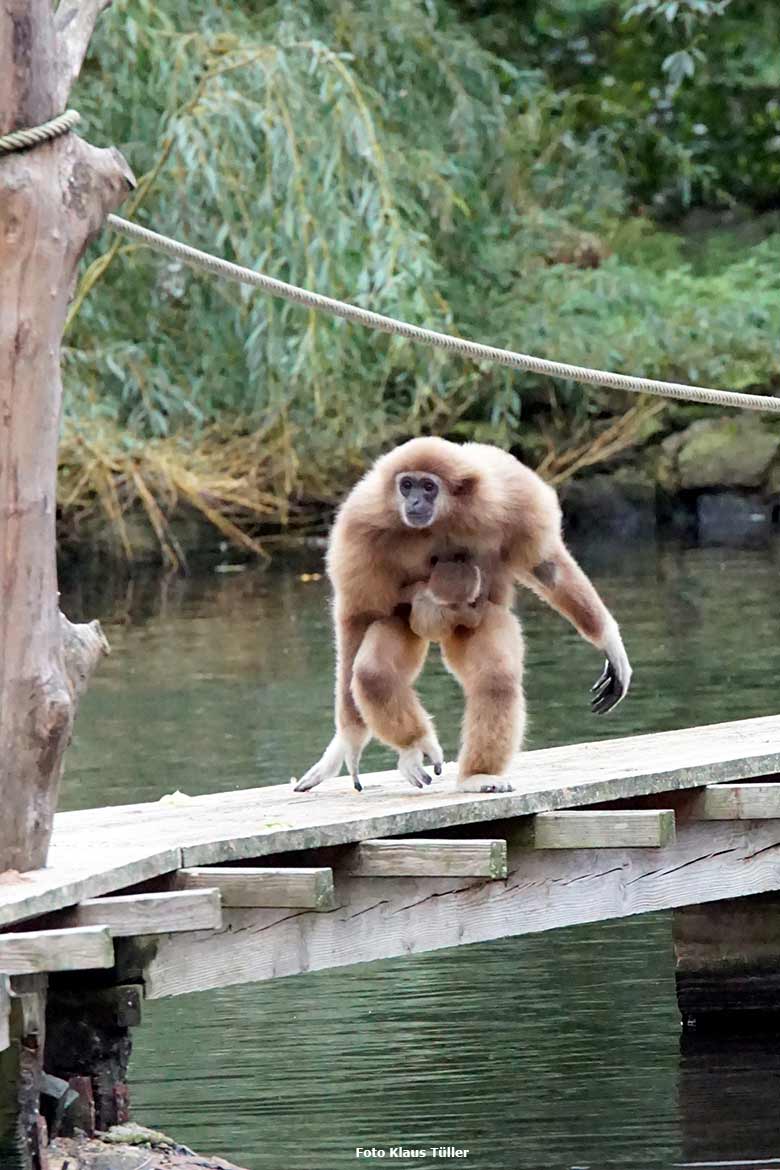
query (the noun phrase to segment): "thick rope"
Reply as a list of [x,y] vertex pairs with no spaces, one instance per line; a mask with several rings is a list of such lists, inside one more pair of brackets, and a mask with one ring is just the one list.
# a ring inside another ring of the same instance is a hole
[[80,120],[80,114],[75,110],[71,109],[41,125],[27,129],[18,130],[0,137],[0,155],[6,154],[26,149],[58,137],[70,131]]
[[296,286],[216,257],[113,215],[109,215],[108,223],[117,232],[214,275],[255,287],[296,304],[321,311],[361,325],[442,349],[474,361],[491,361],[506,366],[543,375],[633,392],[750,410],[780,413],[780,398],[707,388],[630,376],[562,363],[477,343],[403,322]]

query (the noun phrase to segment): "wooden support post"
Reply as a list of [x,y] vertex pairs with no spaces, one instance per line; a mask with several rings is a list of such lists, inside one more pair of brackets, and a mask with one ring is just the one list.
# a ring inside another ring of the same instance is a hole
[[0,1053],[9,1047],[11,1042],[10,1033],[10,1016],[11,1012],[10,995],[10,986],[8,977],[4,975],[0,975]]
[[387,838],[366,841],[349,850],[344,870],[352,876],[369,877],[482,877],[492,879],[502,879],[507,877],[507,846],[504,840],[478,839],[417,839]]
[[769,893],[742,898],[719,901],[677,909],[674,914],[673,934],[676,957],[677,998],[684,1024],[689,1028],[706,1029],[744,1026],[752,1022],[764,1026],[769,1018],[776,1026],[780,1021],[780,894]]
[[203,867],[181,869],[174,880],[179,889],[187,891],[202,890],[205,886],[218,889],[224,908],[291,908],[321,910],[331,910],[335,904],[332,869],[326,867],[312,868]]
[[0,934],[0,971],[8,975],[15,975],[46,972],[108,968],[113,967],[114,957],[113,946],[109,930],[99,925],[75,929],[31,931],[16,933]]
[[223,924],[220,894],[216,887],[165,893],[144,893],[88,899],[71,911],[64,912],[63,919],[73,927],[105,926],[113,937],[128,937],[134,935],[217,929]]
[[678,1113],[681,1145],[676,1163],[683,1166],[728,1170],[777,1170],[776,1152],[778,1147],[777,1085],[780,1080],[780,1048],[776,1031],[758,1029],[741,1032],[735,1044],[735,1037],[710,1031],[700,1032],[686,1028],[681,1035],[678,1087]]
[[43,1155],[41,1147],[42,1132],[39,1123],[39,1104],[45,1033],[46,975],[18,977],[12,981],[10,996],[9,1046],[0,1053],[0,1167],[4,1170],[40,1170]]
[[78,1097],[71,1107],[57,1114],[57,1131],[66,1136],[77,1127],[89,1133],[127,1122],[129,1113],[129,1096],[127,1086],[127,1072],[131,1049],[130,1029],[141,1022],[142,987],[138,984],[99,986],[69,975],[52,976],[50,988],[45,1061],[47,1073],[66,1081]]
[[675,815],[672,809],[660,810],[579,810],[546,812],[533,817],[528,824],[521,827],[521,839],[534,848],[539,849],[628,848],[659,848],[673,843],[675,839]]
[[691,819],[706,820],[755,820],[780,818],[780,782],[755,782],[711,785],[693,795],[687,807],[687,814]]

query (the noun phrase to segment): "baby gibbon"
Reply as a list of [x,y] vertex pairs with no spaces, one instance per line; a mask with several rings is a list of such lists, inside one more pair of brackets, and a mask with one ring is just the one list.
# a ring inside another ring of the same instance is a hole
[[433,557],[434,562],[427,582],[416,582],[403,591],[403,600],[410,602],[409,626],[417,636],[426,640],[440,642],[458,627],[473,629],[479,625],[487,598],[483,588],[483,578],[478,566],[464,557],[446,561]]

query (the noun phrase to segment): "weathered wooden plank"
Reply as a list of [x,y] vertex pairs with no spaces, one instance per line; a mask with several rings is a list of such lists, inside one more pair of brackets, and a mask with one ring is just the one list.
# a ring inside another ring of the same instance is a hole
[[[155,998],[236,983],[249,982],[538,931],[777,889],[780,885],[780,821],[694,823],[679,826],[677,839],[662,854],[642,848],[619,850],[532,850],[510,844],[507,882],[487,882],[479,879],[337,878],[338,909],[326,915],[266,910],[227,911],[223,931],[212,935],[183,934],[148,940],[142,972],[148,997]],[[125,957],[120,949],[117,957],[123,974],[136,979],[138,955]]]
[[4,877],[0,887],[0,927],[79,903],[83,900],[139,883],[178,868],[181,860],[180,850],[174,845],[161,849],[150,844],[139,845],[130,822],[124,829],[102,839],[88,827],[81,835],[55,834],[50,849],[47,868]]
[[693,819],[708,820],[749,820],[772,819],[780,817],[780,782],[757,782],[748,784],[720,784],[709,786],[693,796],[687,807],[687,815]]
[[381,837],[405,835],[703,785],[780,773],[780,717],[774,716],[713,726],[536,751],[518,756],[510,772],[516,791],[504,796],[455,793],[453,769],[424,792],[414,791],[392,771],[367,777],[363,795],[355,794],[346,778],[329,781],[310,793],[294,794],[287,785],[198,797],[182,805],[142,804],[61,814],[57,816],[48,869],[0,883],[0,926],[135,884],[174,869],[254,858],[294,850],[350,843]]
[[154,934],[167,932],[218,929],[222,923],[222,907],[219,889],[207,888],[160,893],[146,893],[103,897],[85,901],[71,911],[64,911],[62,925],[80,927],[101,925],[107,927],[112,937],[125,937],[142,934]]
[[521,835],[525,832],[528,845],[537,849],[554,849],[664,847],[675,840],[675,815],[673,810],[560,810],[539,814],[531,819],[529,825],[521,827]]
[[111,968],[114,960],[113,945],[109,931],[101,926],[90,926],[77,929],[34,931],[19,933],[0,934],[0,972],[6,975],[30,974],[41,972]]
[[334,886],[332,869],[326,867],[288,868],[256,867],[194,867],[180,870],[175,879],[178,888],[185,890],[196,890],[208,886],[214,887],[220,892],[224,908],[250,908],[254,907],[329,910],[334,906]]
[[530,752],[519,756],[509,774],[517,790],[507,795],[478,795],[454,792],[453,768],[423,793],[411,789],[390,772],[365,777],[364,794],[354,794],[345,778],[328,781],[310,793],[294,794],[283,786],[195,798],[180,823],[184,865],[204,865],[281,852],[401,835],[608,801],[642,794],[700,786],[716,780],[733,780],[780,771],[780,716],[756,720]]
[[505,841],[492,839],[413,839],[391,838],[371,840],[360,844],[351,850],[345,864],[346,872],[354,876],[371,877],[479,877],[494,879],[506,878],[507,873],[507,847]]

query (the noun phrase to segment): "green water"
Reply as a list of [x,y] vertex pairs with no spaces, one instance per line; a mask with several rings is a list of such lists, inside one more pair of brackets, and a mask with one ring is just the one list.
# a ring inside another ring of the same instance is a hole
[[[681,1052],[668,918],[656,915],[147,1004],[144,1026],[137,1032],[131,1073],[135,1116],[203,1152],[216,1152],[252,1170],[331,1170],[361,1164],[464,1166],[490,1170],[534,1170],[539,1167],[665,1167],[681,1162],[780,1157],[780,1128],[776,1123],[780,1046],[755,1040],[706,1052],[698,1045]],[[101,616],[114,649],[83,703],[64,787],[65,808],[153,799],[178,788],[191,794],[277,782],[299,774],[318,756],[330,733],[332,651],[325,582],[302,582],[299,573],[317,565],[301,563],[234,574],[115,582],[85,571],[65,581],[63,602],[71,617]],[[777,579],[780,546],[748,551],[627,545],[597,558],[583,549],[581,558],[621,622],[636,674],[631,696],[603,721],[588,710],[588,689],[601,667],[598,655],[530,596],[520,602],[528,648],[530,748],[772,713],[777,709],[780,642]],[[460,712],[459,691],[433,654],[420,686],[448,756],[455,753]],[[391,1145],[468,1147],[468,1159],[357,1159],[355,1148]],[[364,768],[392,766],[392,755],[373,747]]]

